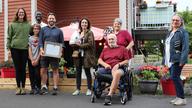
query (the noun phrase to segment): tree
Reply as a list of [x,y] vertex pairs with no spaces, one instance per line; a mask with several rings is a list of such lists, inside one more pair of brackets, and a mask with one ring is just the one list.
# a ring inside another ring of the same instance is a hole
[[178,13],[182,16],[182,17],[184,21],[185,25],[184,24],[185,29],[189,32],[189,45],[190,53],[192,53],[192,11],[189,11],[187,10],[183,12]]

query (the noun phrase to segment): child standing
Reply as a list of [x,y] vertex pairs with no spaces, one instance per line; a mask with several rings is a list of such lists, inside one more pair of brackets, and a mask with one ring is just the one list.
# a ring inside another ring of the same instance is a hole
[[39,62],[40,56],[40,49],[38,44],[39,38],[39,33],[41,28],[39,24],[34,24],[32,27],[32,31],[34,35],[29,37],[29,49],[28,47],[29,57],[28,64],[29,70],[29,74],[31,86],[31,89],[30,94],[38,94],[40,90],[41,86],[40,70],[40,66]]

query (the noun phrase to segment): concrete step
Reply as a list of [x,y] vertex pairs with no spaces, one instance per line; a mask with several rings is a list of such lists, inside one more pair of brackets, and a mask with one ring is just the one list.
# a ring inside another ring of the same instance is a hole
[[[72,93],[76,88],[76,80],[75,78],[71,78],[63,77],[65,78],[60,78],[58,86],[60,91],[65,92]],[[15,78],[0,78],[0,89],[15,89],[16,87],[16,82]],[[82,84],[81,89],[83,93],[85,93],[87,89],[87,83],[86,79],[82,79]],[[31,89],[30,84],[29,78],[27,78],[26,81],[26,89],[29,90]],[[53,86],[53,81],[51,77],[49,80],[49,89],[52,90]]]

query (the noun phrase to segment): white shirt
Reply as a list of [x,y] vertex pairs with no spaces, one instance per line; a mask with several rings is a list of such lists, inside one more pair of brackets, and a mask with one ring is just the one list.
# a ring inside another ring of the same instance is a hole
[[72,35],[70,39],[69,44],[74,44],[78,41],[80,41],[80,35],[78,31],[75,31]]
[[167,39],[165,41],[165,65],[169,67],[170,68],[173,63],[171,62],[170,61],[170,42],[173,36],[174,36],[174,32],[171,32]]
[[[41,28],[47,26],[47,24],[43,22],[40,23]],[[37,23],[37,22],[33,23],[31,24],[33,25]]]

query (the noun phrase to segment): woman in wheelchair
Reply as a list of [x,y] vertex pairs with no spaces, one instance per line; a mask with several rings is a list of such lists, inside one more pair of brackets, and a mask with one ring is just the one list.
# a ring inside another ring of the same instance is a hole
[[102,66],[102,68],[99,68],[98,71],[101,74],[112,74],[112,80],[109,93],[106,95],[104,105],[109,105],[111,104],[111,100],[112,96],[117,88],[118,88],[118,84],[120,80],[121,76],[123,76],[125,72],[125,71],[122,67],[122,66],[127,65],[129,57],[128,52],[127,54],[127,49],[125,47],[119,46],[117,44],[117,39],[115,34],[109,34],[107,37],[108,47],[103,49],[100,56],[98,60],[98,64]]

